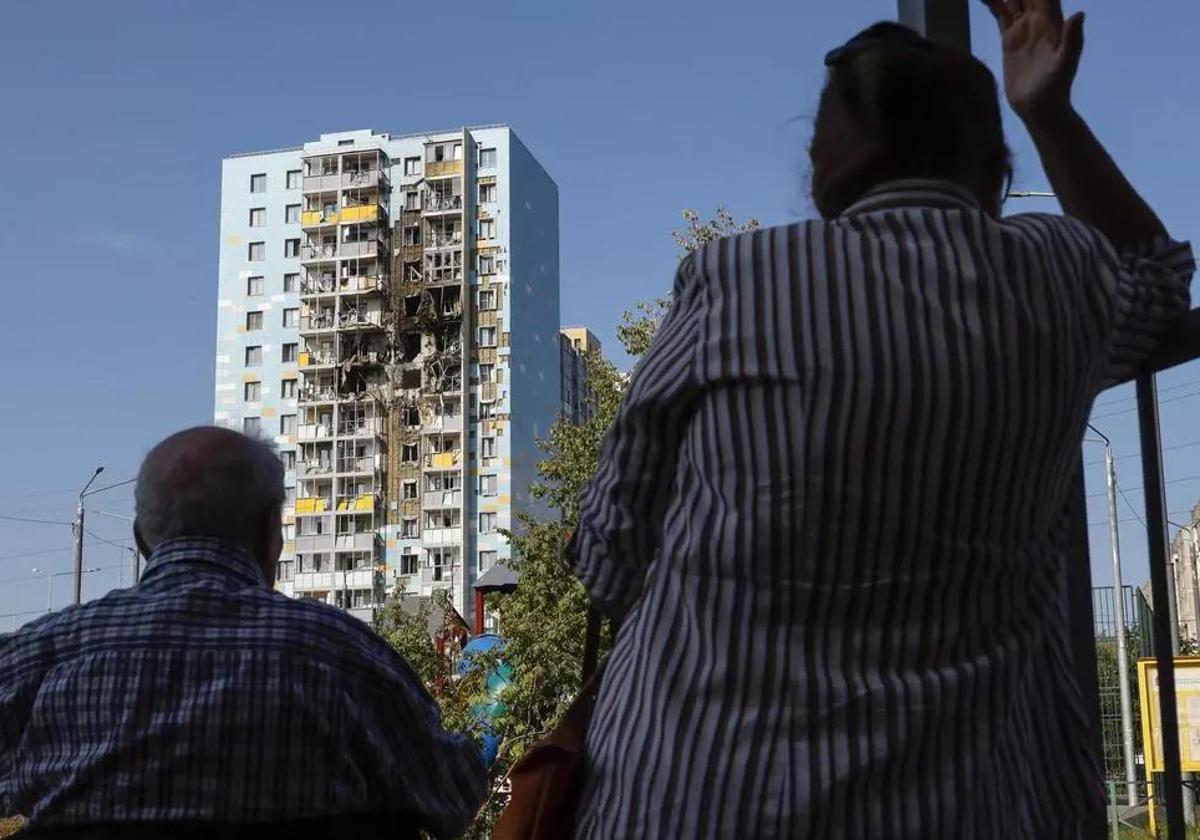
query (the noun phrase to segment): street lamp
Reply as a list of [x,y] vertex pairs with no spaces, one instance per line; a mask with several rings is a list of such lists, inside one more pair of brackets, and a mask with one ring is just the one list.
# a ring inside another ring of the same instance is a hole
[[104,466],[98,466],[79,494],[78,499],[76,519],[74,525],[75,546],[74,561],[74,604],[81,604],[83,557],[84,497],[94,481],[104,470]]

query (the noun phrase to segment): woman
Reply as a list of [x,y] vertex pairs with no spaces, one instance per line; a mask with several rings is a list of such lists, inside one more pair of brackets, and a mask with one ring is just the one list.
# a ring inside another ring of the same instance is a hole
[[824,219],[725,238],[683,261],[675,280],[673,306],[633,379],[594,480],[584,495],[575,548],[577,570],[596,604],[623,619],[588,733],[589,773],[576,821],[579,838],[1074,838],[1103,801],[1069,664],[1057,594],[1063,559],[1055,538],[1094,395],[1132,370],[1169,320],[1186,311],[1192,259],[1127,182],[1069,102],[1082,44],[1082,15],[1064,21],[1057,0],[989,0],[1003,36],[1006,97],[1030,132],[1066,215],[998,216],[1009,168],[994,80],[982,63],[888,23],[871,27],[831,54],[812,145],[813,200]]

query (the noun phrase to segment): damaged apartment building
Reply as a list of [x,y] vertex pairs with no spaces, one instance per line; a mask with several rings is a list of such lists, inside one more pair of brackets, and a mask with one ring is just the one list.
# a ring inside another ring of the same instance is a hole
[[396,587],[420,596],[447,588],[462,615],[472,609],[474,581],[510,553],[500,530],[514,526],[513,512],[538,508],[529,491],[543,439],[562,409],[559,309],[557,190],[553,182],[509,127],[483,127],[398,137],[366,130],[329,134],[296,148],[229,157],[223,163],[215,420],[220,424],[270,438],[278,444],[286,467],[285,545],[276,586],[294,596],[322,599],[368,619]]

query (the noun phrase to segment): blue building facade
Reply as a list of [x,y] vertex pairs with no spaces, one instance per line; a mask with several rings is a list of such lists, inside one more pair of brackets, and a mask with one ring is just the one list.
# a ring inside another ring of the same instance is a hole
[[277,587],[291,594],[327,600],[367,618],[393,588],[424,596],[445,588],[464,617],[473,609],[474,580],[511,553],[501,531],[514,527],[514,512],[536,507],[529,493],[543,439],[560,411],[558,188],[508,126],[488,126],[398,137],[369,131],[334,132],[297,148],[228,158],[223,163],[214,421],[275,440],[288,469],[287,534]]

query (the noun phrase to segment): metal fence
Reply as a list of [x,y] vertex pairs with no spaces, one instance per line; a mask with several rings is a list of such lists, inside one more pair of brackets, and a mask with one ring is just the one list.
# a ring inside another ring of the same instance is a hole
[[[1095,643],[1100,722],[1102,735],[1103,765],[1106,781],[1124,786],[1126,778],[1123,754],[1119,672],[1117,665],[1116,616],[1113,586],[1092,588],[1092,608]],[[1128,650],[1132,658],[1153,657],[1152,610],[1142,591],[1131,586],[1123,586],[1123,595]],[[1130,685],[1133,704],[1134,739],[1135,753],[1140,755],[1142,750],[1139,700],[1134,673],[1131,669],[1126,678]]]

